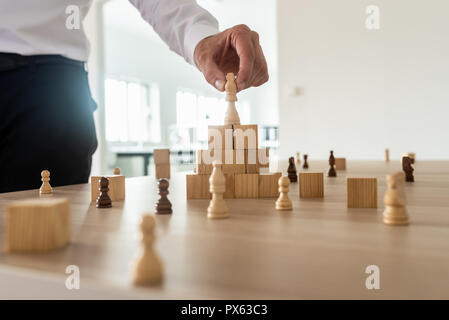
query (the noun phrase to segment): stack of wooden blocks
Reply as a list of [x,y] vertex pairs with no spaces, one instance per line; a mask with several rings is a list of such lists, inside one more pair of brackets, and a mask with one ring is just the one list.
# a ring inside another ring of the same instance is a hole
[[226,191],[223,196],[226,198],[274,198],[279,196],[278,185],[278,181],[281,176],[281,172],[273,173],[269,173],[269,149],[258,149],[258,129],[257,125],[224,125],[222,126],[209,126],[208,131],[208,140],[209,138],[208,150],[198,150],[196,154],[196,165],[194,174],[187,174],[186,179],[186,189],[187,199],[210,199],[211,195],[209,189],[209,178],[212,171],[212,163],[215,160],[222,164],[222,170],[226,179]]
[[154,154],[155,174],[157,179],[163,179],[161,178],[170,179],[170,150],[168,149],[154,149]]

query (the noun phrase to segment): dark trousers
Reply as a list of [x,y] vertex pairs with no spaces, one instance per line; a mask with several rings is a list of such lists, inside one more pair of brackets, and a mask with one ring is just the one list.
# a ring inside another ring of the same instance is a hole
[[96,149],[97,143],[93,114],[96,105],[91,96],[87,75],[83,63],[56,55],[23,56],[14,54],[0,53],[0,193],[14,191],[39,188],[41,184],[41,171],[45,169],[50,171],[50,182],[52,186],[86,183],[90,174],[92,155]]

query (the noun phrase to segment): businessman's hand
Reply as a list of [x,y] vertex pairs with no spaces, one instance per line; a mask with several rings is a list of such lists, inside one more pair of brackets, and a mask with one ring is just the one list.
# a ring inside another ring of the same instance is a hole
[[224,91],[226,73],[232,72],[237,75],[237,87],[238,91],[243,90],[252,86],[256,87],[261,85],[268,81],[268,75],[267,64],[261,47],[259,43],[259,37],[257,33],[251,30],[245,25],[238,25],[214,35],[201,40],[195,48],[194,59],[197,66],[208,82],[220,91]]

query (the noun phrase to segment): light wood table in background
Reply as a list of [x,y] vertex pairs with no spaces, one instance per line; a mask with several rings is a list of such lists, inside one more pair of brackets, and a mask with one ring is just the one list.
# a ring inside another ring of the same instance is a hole
[[[329,298],[345,299],[414,298],[449,298],[449,162],[432,162],[418,161],[415,165],[415,183],[406,184],[407,207],[411,222],[409,226],[387,226],[382,223],[383,197],[386,188],[385,174],[400,170],[399,162],[348,161],[347,171],[338,171],[338,178],[325,178],[325,199],[299,199],[297,184],[291,184],[290,193],[294,208],[292,212],[279,212],[274,209],[275,199],[227,199],[230,216],[228,220],[208,220],[205,214],[209,200],[185,200],[185,174],[175,174],[170,182],[169,197],[173,205],[173,216],[156,216],[157,228],[156,248],[164,264],[165,280],[162,286],[147,288],[132,287],[129,276],[129,265],[139,248],[138,221],[143,212],[154,212],[154,204],[158,198],[156,182],[153,177],[130,178],[126,180],[126,201],[114,202],[112,209],[97,209],[90,201],[90,185],[86,184],[55,188],[53,197],[68,197],[71,202],[72,242],[67,247],[45,254],[9,254],[2,252],[0,256],[0,298],[106,298],[191,299],[240,299],[245,298],[292,299]],[[346,176],[363,177],[377,177],[379,189],[378,209],[346,209]],[[0,194],[0,245],[4,246],[5,224],[5,205],[14,200],[39,196],[38,190]],[[65,286],[65,268],[69,265],[79,266],[81,274],[81,290],[67,290]],[[368,290],[365,286],[365,267],[376,264],[380,269],[380,290]],[[309,171],[326,171],[326,162],[311,162]]]

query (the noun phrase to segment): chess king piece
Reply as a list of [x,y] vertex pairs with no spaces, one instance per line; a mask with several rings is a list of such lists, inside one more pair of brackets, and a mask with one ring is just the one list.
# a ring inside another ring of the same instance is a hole
[[43,170],[41,173],[41,178],[42,184],[40,188],[40,194],[51,194],[53,190],[49,182],[50,180],[50,172],[47,170]]
[[288,174],[288,178],[290,181],[291,182],[297,182],[297,172],[294,159],[295,158],[291,157],[289,159],[289,165],[287,170]]
[[112,203],[111,199],[108,194],[109,188],[109,180],[105,177],[101,177],[100,181],[99,182],[100,186],[99,189],[100,193],[98,198],[96,201],[96,207],[99,208],[108,208],[112,207]]
[[403,170],[405,174],[405,181],[408,182],[414,182],[414,177],[413,173],[414,169],[412,166],[412,162],[411,158],[405,156],[405,157],[402,158],[402,164]]
[[116,175],[120,175],[121,173],[121,171],[119,167],[115,167],[113,170],[113,174]]
[[156,204],[156,213],[159,214],[171,214],[172,212],[172,205],[167,196],[169,193],[168,189],[169,185],[169,183],[167,179],[159,179],[158,184],[160,198]]
[[292,203],[288,195],[290,182],[289,178],[288,178],[284,176],[279,178],[278,182],[280,195],[275,204],[276,211],[277,210],[292,210]]
[[227,111],[226,112],[224,121],[224,125],[240,125],[240,120],[235,104],[237,100],[236,91],[237,93],[237,88],[235,82],[235,78],[233,73],[229,73],[225,76],[227,80],[225,85],[226,97],[225,99],[228,103]]
[[308,155],[306,154],[304,154],[304,160],[303,169],[307,169],[309,168],[308,161]]
[[299,166],[301,162],[300,157],[300,153],[298,152],[296,152],[296,165],[298,165]]
[[133,283],[136,285],[152,285],[160,283],[163,279],[163,267],[159,258],[156,254],[153,247],[155,239],[154,229],[155,227],[155,221],[153,216],[149,214],[144,214],[141,221],[140,228],[142,234],[141,239],[142,248],[140,253],[137,257],[132,265],[132,273]]
[[383,213],[383,221],[385,224],[398,225],[404,225],[409,223],[409,219],[406,211],[405,204],[405,198],[403,190],[404,178],[404,174],[395,174],[393,175],[387,175],[387,182],[388,188],[386,192],[384,197],[384,201],[385,209]]
[[228,218],[228,209],[225,201],[223,198],[223,194],[226,190],[226,180],[222,172],[222,166],[216,159],[213,163],[213,168],[212,173],[209,179],[210,191],[212,194],[212,199],[207,210],[207,217],[211,219]]
[[328,177],[336,177],[337,175],[335,167],[335,158],[332,150],[330,151],[329,164]]

